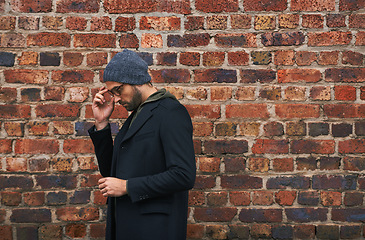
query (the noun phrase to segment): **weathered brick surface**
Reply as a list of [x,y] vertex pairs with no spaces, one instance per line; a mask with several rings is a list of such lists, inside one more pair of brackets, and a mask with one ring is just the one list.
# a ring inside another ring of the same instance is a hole
[[[164,0],[40,0],[36,1],[16,0],[0,0],[0,235],[5,239],[103,239],[105,235],[106,199],[98,189],[97,182],[101,177],[87,131],[93,124],[91,105],[93,97],[103,84],[103,70],[110,59],[123,48],[135,49],[149,66],[153,84],[158,88],[166,87],[185,105],[192,119],[197,169],[196,183],[189,196],[188,239],[365,239],[364,211],[365,167],[364,161],[365,147],[365,60],[364,1],[344,0]],[[114,136],[129,113],[117,104],[110,120]]]

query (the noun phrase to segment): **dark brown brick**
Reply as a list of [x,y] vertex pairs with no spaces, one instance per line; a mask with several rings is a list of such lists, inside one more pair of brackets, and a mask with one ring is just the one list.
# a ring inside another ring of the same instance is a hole
[[99,1],[97,0],[58,0],[56,4],[56,11],[60,13],[97,13],[99,10]]
[[304,43],[305,37],[303,33],[301,32],[295,32],[279,33],[275,32],[277,33],[266,33],[262,35],[261,40],[262,44],[265,46],[287,46],[300,45]]
[[237,12],[238,10],[238,0],[227,0],[229,1],[221,0],[216,1],[212,0],[196,0],[195,5],[197,10],[203,12],[209,13],[220,12]]
[[253,0],[244,1],[243,5],[245,10],[246,11],[282,11],[286,9],[287,7],[287,2],[284,0],[273,0],[275,1],[268,0],[260,1],[260,2]]
[[283,213],[281,209],[256,209],[250,208],[252,209],[242,209],[240,213],[239,214],[239,219],[241,222],[250,223],[255,223],[260,222],[258,223],[266,222],[273,223],[277,222],[281,222],[283,217]]
[[194,213],[194,217],[197,221],[214,222],[230,222],[236,214],[238,209],[234,208],[196,208]]
[[17,12],[32,13],[36,13],[51,12],[52,10],[52,0],[29,1],[25,0],[15,1],[13,0],[11,2],[11,6],[13,10]]

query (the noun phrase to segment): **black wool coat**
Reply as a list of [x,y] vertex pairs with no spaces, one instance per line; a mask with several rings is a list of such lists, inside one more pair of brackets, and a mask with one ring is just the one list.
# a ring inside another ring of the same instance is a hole
[[110,129],[95,131],[93,127],[88,131],[94,145],[100,171],[103,177],[115,177],[128,180],[128,195],[116,198],[108,197],[106,240],[186,240],[186,234],[188,203],[188,190],[193,187],[196,173],[196,167],[192,136],[193,129],[190,117],[185,107],[176,100],[171,98],[165,98],[152,102],[146,103],[130,127],[129,126],[135,112],[127,119],[113,142]]

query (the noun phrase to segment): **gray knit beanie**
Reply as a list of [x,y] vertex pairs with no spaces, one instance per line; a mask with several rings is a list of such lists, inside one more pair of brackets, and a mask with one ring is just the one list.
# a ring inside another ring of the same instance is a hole
[[150,81],[151,81],[151,77],[148,72],[148,64],[136,53],[130,50],[124,49],[123,51],[118,53],[113,57],[104,70],[103,79],[104,82],[111,81],[130,84],[133,85],[141,85]]

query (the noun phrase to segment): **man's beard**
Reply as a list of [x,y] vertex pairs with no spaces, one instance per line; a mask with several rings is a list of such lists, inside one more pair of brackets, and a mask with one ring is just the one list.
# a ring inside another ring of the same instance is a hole
[[121,104],[125,107],[127,111],[133,111],[137,109],[140,105],[142,102],[142,94],[139,89],[138,89],[134,86],[132,86],[133,91],[133,95],[131,101],[129,102],[118,102]]

